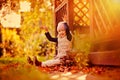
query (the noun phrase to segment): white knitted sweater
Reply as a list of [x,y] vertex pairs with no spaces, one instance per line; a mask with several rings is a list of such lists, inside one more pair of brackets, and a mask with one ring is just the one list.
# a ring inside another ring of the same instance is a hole
[[66,56],[66,51],[70,51],[72,48],[72,42],[67,39],[67,36],[66,36],[62,38],[58,38],[58,52],[57,56],[58,58],[62,58],[62,57]]

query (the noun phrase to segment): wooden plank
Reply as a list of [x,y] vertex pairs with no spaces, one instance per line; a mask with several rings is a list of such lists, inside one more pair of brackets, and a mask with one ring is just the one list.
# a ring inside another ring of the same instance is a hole
[[73,31],[73,27],[74,29],[73,24],[73,19],[74,21],[73,15],[74,11],[73,10],[73,0],[69,1],[71,0],[67,0],[68,4],[67,6],[67,10],[68,14],[67,12],[68,22],[69,26],[71,31]]
[[98,21],[96,16],[94,17],[98,30],[101,35],[103,33],[101,27],[100,29],[100,25]]
[[94,1],[94,4],[97,11],[102,23],[104,28],[105,28],[106,32],[108,32],[108,28],[107,28],[103,18],[98,7],[97,3]]
[[90,38],[93,39],[94,32],[93,29],[94,31],[93,25],[94,27],[93,23],[94,25],[93,18],[93,14],[94,16],[93,11],[94,7],[93,6],[93,1],[92,0],[88,1],[90,2],[90,7],[89,5],[90,11],[89,9],[90,15]]
[[107,10],[106,10],[102,1],[103,0],[100,0],[100,3],[103,10],[108,21],[109,25],[108,29],[111,30],[109,29],[113,29],[110,19],[110,17],[108,15]]
[[113,66],[111,65],[116,66],[120,66],[120,49],[118,50],[108,51],[96,52],[92,52],[89,54],[89,58],[92,64],[99,65],[109,65]]
[[60,5],[55,8],[55,12],[58,12],[66,3],[67,5],[67,0],[64,0]]
[[107,38],[101,39],[97,41],[95,41],[91,48],[91,50],[89,54],[89,59],[92,64],[97,65],[109,65],[116,66],[120,66],[120,44],[119,46],[120,42],[120,38],[118,37],[114,37],[112,38]]

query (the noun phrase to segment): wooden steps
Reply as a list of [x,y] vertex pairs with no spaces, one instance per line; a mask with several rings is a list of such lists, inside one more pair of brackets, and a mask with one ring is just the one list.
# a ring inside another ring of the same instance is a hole
[[120,50],[115,50],[111,51],[107,51],[97,52],[92,52],[89,54],[89,58],[92,64],[99,65],[109,65],[113,66],[111,65],[116,66],[120,66]]
[[120,39],[109,39],[107,40],[101,40],[101,41],[94,44],[89,55],[90,64],[91,63],[95,65],[107,65],[116,66],[120,66]]

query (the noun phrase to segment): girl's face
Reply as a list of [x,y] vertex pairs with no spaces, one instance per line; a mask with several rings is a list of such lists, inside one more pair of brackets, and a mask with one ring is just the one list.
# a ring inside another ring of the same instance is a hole
[[62,25],[61,25],[59,30],[58,28],[58,37],[62,38],[66,36],[66,32],[64,26]]

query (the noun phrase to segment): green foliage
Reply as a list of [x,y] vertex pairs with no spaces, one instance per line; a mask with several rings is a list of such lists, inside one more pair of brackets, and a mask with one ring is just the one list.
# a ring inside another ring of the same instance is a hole
[[[48,42],[44,34],[45,31],[40,28],[42,26],[46,26],[50,29],[52,29],[51,31],[53,31],[52,27],[53,27],[53,14],[52,5],[46,5],[46,2],[42,0],[43,1],[31,0],[30,0],[33,6],[31,11],[29,12],[22,12],[21,14],[22,20],[20,29],[4,29],[2,30],[3,38],[3,42],[4,42],[3,46],[5,55],[3,56],[10,56],[15,57],[13,56],[21,57],[31,55],[38,55],[38,53],[39,53],[41,49],[40,50],[40,45],[44,43],[41,42],[47,41],[48,43],[48,44],[44,46],[48,46],[52,44],[53,43]],[[54,49],[54,45],[48,48],[53,49]],[[40,11],[40,9],[44,9],[44,12]],[[9,53],[11,55],[6,55]],[[46,1],[49,2],[49,1],[50,0]]]
[[43,56],[48,56],[53,53],[54,54],[55,53],[54,49],[55,51],[54,47],[55,45],[51,43],[51,45],[49,42],[45,41],[46,42],[42,42],[40,45],[40,47],[38,55]]
[[48,74],[43,72],[39,70],[40,69],[34,66],[32,66],[28,64],[26,64],[26,58],[24,57],[19,58],[19,57],[14,58],[10,57],[6,57],[8,58],[0,58],[0,80],[51,80]]
[[3,67],[3,69],[1,66],[0,71],[0,80],[51,80],[48,74],[38,71],[40,70],[36,68],[37,67],[22,64],[10,64],[8,65]]
[[78,52],[75,57],[76,65],[80,68],[87,66],[88,66],[88,55],[84,53],[80,52]]
[[[34,3],[36,4],[33,9],[33,11],[24,13],[22,13],[23,20],[21,28],[20,36],[24,43],[22,45],[24,49],[24,50],[23,52],[28,55],[37,55],[39,50],[41,49],[39,49],[40,47],[40,43],[41,45],[43,41],[46,41],[46,36],[45,38],[44,32],[40,27],[40,26],[45,25],[50,26],[48,27],[52,27],[54,25],[49,23],[53,23],[51,19],[53,19],[50,17],[54,16],[52,14],[52,10],[47,10],[45,4],[45,3],[40,4],[38,5],[39,2]],[[45,8],[45,12],[41,12],[39,11],[40,7],[39,5],[41,5],[41,8]]]
[[88,34],[80,34],[79,31],[74,31],[74,33],[73,38],[74,36],[73,43],[73,48],[78,51],[81,52],[87,53],[88,54],[90,49],[91,43],[90,38]]
[[26,63],[26,58],[24,57],[5,57],[7,58],[1,57],[0,59],[0,63],[5,64],[18,63]]
[[90,51],[91,43],[90,38],[88,34],[80,34],[78,30],[75,30],[73,36],[74,37],[73,42],[73,48],[76,52],[75,60],[77,64],[80,68],[86,66],[88,66],[88,55]]

